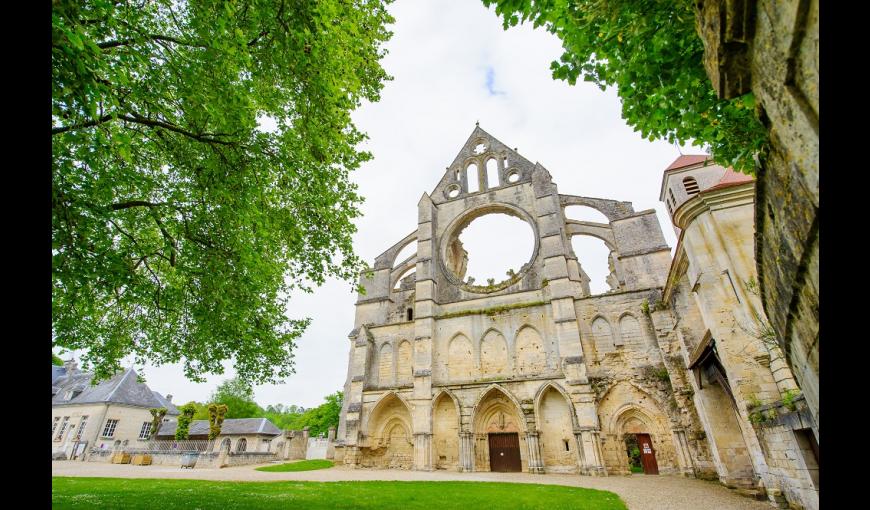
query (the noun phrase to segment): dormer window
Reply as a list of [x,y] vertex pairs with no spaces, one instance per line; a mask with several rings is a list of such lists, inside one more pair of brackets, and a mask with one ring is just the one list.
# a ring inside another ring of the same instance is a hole
[[699,187],[697,181],[692,177],[687,177],[683,179],[683,184],[686,191],[687,195],[691,196],[700,192]]

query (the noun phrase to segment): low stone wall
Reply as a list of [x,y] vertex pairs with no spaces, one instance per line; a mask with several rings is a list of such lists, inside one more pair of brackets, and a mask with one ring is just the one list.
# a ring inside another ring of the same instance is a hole
[[109,449],[97,449],[91,451],[88,455],[86,460],[89,462],[110,462],[113,450]]
[[[231,453],[226,457],[226,463],[221,467],[221,456],[220,452],[199,453],[195,467],[205,469],[266,463],[280,459],[275,453],[257,452]],[[151,455],[153,465],[181,466],[181,458],[188,452],[146,451],[136,451],[137,454]],[[91,462],[110,462],[113,450],[96,450],[91,453],[87,460]]]
[[278,456],[274,453],[268,452],[245,452],[243,453],[232,453],[228,455],[226,466],[234,466],[267,463],[273,461],[278,460]]

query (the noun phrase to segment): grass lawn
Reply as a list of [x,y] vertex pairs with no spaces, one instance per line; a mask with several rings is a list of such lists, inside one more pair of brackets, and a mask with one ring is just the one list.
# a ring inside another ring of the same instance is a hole
[[304,460],[296,462],[272,465],[256,468],[257,471],[272,472],[291,472],[315,470],[323,469],[333,467],[334,463],[328,460],[314,459],[316,460]]
[[626,510],[624,503],[613,492],[563,486],[488,482],[407,482],[385,481],[335,482],[234,482],[170,479],[148,479],[53,477],[52,482],[52,508],[95,508],[183,510],[238,509],[391,509],[426,510],[471,509],[504,510],[523,509]]

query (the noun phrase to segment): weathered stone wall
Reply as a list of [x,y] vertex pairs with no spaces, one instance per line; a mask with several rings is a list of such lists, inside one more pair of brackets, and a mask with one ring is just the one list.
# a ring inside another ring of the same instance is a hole
[[[663,362],[662,344],[669,348],[677,341],[669,311],[649,311],[660,298],[670,264],[670,253],[653,210],[636,212],[628,202],[559,194],[545,167],[527,160],[479,128],[475,130],[437,187],[418,201],[418,229],[375,259],[372,276],[360,280],[367,292],[359,297],[351,342],[345,406],[340,421],[337,454],[348,466],[490,471],[489,434],[517,434],[521,470],[532,473],[565,472],[589,474],[628,473],[628,461],[624,441],[628,434],[648,433],[652,437],[661,472],[694,476],[707,474],[712,464],[703,439],[686,431],[701,430],[691,397],[674,394],[674,385],[685,391],[684,368]],[[535,236],[532,257],[505,280],[484,285],[464,278],[467,254],[456,238],[472,220],[489,213],[504,213],[528,222]],[[611,251],[611,292],[590,296],[588,281],[570,242],[574,235],[588,235],[601,238]],[[484,171],[479,192],[468,192],[466,170],[474,162],[482,171],[493,158],[500,184],[488,190]],[[607,224],[566,219],[565,208],[576,204],[596,208],[607,218]],[[399,262],[396,255],[410,243],[416,243],[416,255]],[[406,272],[415,265],[413,294]]]
[[[818,489],[808,488],[809,470],[799,455],[798,428],[804,426],[813,439],[817,437],[817,425],[762,429],[757,426],[763,412],[797,396],[797,386],[779,348],[766,329],[766,319],[757,292],[752,229],[754,185],[749,182],[705,189],[678,207],[673,217],[675,223],[682,231],[664,298],[674,312],[677,347],[661,350],[680,353],[682,364],[694,370],[688,381],[718,477],[726,485],[744,489],[764,488],[771,501],[802,509],[818,509]],[[806,422],[812,422],[807,411]]]
[[306,458],[308,439],[308,429],[306,428],[303,430],[285,430],[283,437],[284,444],[281,454],[285,460],[302,460]]
[[758,169],[757,198],[755,208],[756,244],[755,251],[763,306],[781,342],[788,364],[803,392],[818,428],[818,356],[819,352],[818,313],[819,98],[819,0],[777,0],[741,1],[706,0],[696,2],[699,33],[705,44],[705,65],[720,97],[731,98],[751,91],[755,95],[761,120],[769,130],[772,151]]

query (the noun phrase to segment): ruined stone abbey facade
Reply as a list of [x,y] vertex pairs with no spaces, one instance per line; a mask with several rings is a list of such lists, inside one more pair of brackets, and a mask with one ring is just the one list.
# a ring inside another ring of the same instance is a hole
[[[701,298],[691,296],[700,280],[682,242],[693,230],[686,226],[674,261],[654,210],[635,211],[629,202],[561,194],[544,166],[530,162],[477,126],[435,189],[418,200],[418,228],[380,255],[361,281],[366,291],[358,298],[335,458],[351,466],[427,470],[556,472],[604,475],[630,474],[629,440],[642,450],[644,472],[711,478],[745,489],[797,487],[807,477],[769,463],[773,442],[760,441],[745,408],[747,399],[770,401],[779,397],[778,386],[793,388],[788,367],[764,357],[766,347],[751,334],[724,324],[707,309],[722,313],[729,300],[715,303],[725,274],[699,273],[716,280]],[[458,236],[473,220],[496,212],[526,221],[535,233],[532,259],[501,282],[477,283],[466,277],[467,255]],[[610,251],[609,291],[594,296],[570,240],[579,234],[602,239]],[[564,215],[566,206],[588,206],[605,214],[607,223],[571,220]],[[734,345],[751,354],[735,369],[724,367],[722,381],[716,368],[739,362],[719,359],[717,352],[729,353]],[[717,187],[724,171],[698,170],[702,189]],[[663,193],[671,213],[695,196],[683,194],[679,205],[664,194],[674,171],[667,173]],[[795,492],[800,507],[817,508],[817,499]],[[728,377],[738,374],[746,394],[730,390]],[[404,260],[396,260],[401,249],[416,243],[416,252]],[[751,187],[738,178],[729,182]]]

